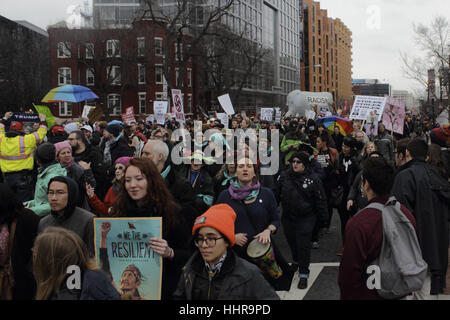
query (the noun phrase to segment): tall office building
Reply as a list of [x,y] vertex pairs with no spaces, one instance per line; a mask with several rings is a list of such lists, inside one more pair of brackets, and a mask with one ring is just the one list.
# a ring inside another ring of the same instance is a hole
[[328,18],[328,11],[320,8],[320,3],[312,0],[303,0],[303,58],[301,68],[301,87],[302,91],[322,92],[328,92],[333,94],[334,100],[339,106],[344,104],[345,100],[351,101],[352,97],[352,33],[339,18],[336,19]]
[[133,20],[136,16],[139,9],[141,0],[93,0],[93,8],[94,26],[103,28],[110,27],[121,27],[129,25]]

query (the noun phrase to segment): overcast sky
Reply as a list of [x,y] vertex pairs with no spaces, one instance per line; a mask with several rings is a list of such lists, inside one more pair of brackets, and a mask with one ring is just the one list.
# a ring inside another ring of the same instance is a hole
[[[381,80],[385,79],[391,83],[394,90],[412,90],[418,87],[417,83],[404,77],[401,70],[400,51],[411,53],[418,52],[414,43],[413,23],[430,24],[434,16],[448,14],[450,10],[450,0],[321,0],[321,9],[328,9],[328,15],[334,18],[338,17],[349,27],[353,34],[353,78],[368,78]],[[13,20],[26,20],[44,29],[49,25],[68,18],[67,9],[70,5],[82,4],[84,0],[0,0],[0,15]]]

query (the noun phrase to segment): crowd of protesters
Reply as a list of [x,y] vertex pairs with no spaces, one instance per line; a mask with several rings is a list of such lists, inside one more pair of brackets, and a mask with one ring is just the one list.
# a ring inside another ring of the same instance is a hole
[[[12,113],[7,112],[0,125],[0,268],[12,282],[12,299],[56,300],[61,299],[139,299],[125,288],[116,288],[107,272],[101,271],[94,261],[93,217],[163,217],[162,238],[150,240],[150,247],[163,258],[162,283],[162,299],[278,299],[270,280],[247,254],[247,249],[253,238],[263,244],[270,243],[272,235],[282,229],[292,252],[293,261],[277,261],[282,268],[298,271],[300,278],[298,289],[307,289],[311,250],[320,249],[320,237],[329,231],[334,209],[338,211],[343,247],[336,254],[342,257],[339,278],[342,299],[379,299],[376,293],[364,286],[365,266],[380,254],[382,236],[380,211],[363,209],[372,202],[385,203],[391,194],[403,205],[402,209],[415,226],[424,259],[430,268],[426,284],[415,296],[419,299],[435,298],[444,292],[448,261],[450,184],[450,125],[434,127],[428,117],[407,115],[403,135],[389,132],[380,123],[377,135],[367,136],[361,123],[353,122],[353,132],[346,132],[337,126],[327,128],[313,119],[297,116],[285,116],[277,123],[239,114],[230,117],[228,129],[217,119],[205,117],[196,120],[202,121],[202,132],[196,132],[194,122],[188,119],[184,125],[187,136],[175,139],[174,131],[182,126],[169,116],[164,125],[142,121],[126,124],[119,121],[88,123],[70,122],[48,128],[45,116],[40,115],[40,123],[24,130],[22,123],[10,121]],[[226,129],[279,131],[279,141],[256,135],[257,143],[266,146],[268,155],[279,146],[279,166],[272,175],[259,175],[266,163],[262,163],[248,141],[238,142],[236,152],[231,149],[225,137]],[[82,289],[68,289],[65,284],[66,270],[69,265],[79,265],[83,271]],[[189,162],[179,165],[171,160],[178,143],[190,146],[191,153],[177,152]],[[204,151],[207,146],[224,147],[208,157]],[[200,133],[212,128],[218,131],[206,140]],[[129,270],[137,283],[141,276],[134,270]],[[233,160],[215,163],[217,158]],[[106,225],[102,237],[109,231]]]

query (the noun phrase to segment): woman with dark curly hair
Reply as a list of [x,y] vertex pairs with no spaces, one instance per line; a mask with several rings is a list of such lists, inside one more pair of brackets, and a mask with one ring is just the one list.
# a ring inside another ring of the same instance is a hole
[[191,236],[190,231],[193,225],[188,225],[184,217],[180,215],[180,207],[175,201],[167,188],[164,180],[152,160],[145,158],[131,160],[125,171],[125,175],[122,181],[122,187],[112,208],[111,217],[162,217],[163,233],[163,239],[150,238],[150,246],[152,250],[163,258],[162,299],[171,299],[173,293],[176,288],[178,279],[181,274],[181,269],[194,251],[194,247],[189,247]]

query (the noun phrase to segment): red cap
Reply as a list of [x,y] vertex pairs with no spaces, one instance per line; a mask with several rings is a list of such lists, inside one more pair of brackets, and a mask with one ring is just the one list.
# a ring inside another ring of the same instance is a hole
[[11,123],[10,128],[11,131],[22,131],[23,129],[23,124],[19,122],[14,121],[14,122]]

